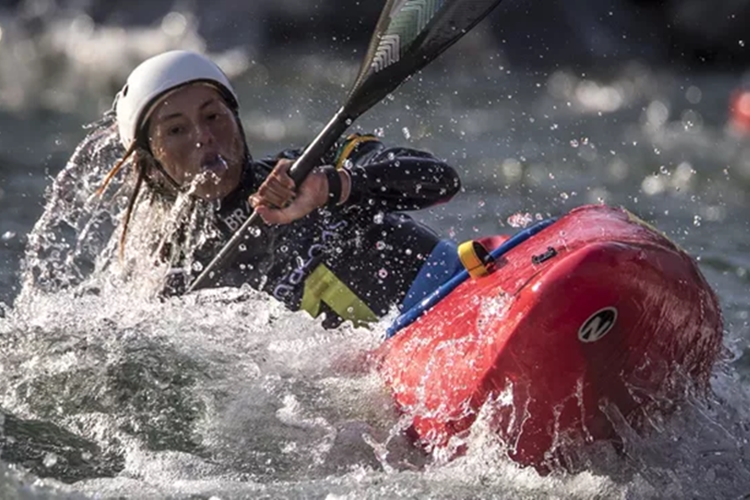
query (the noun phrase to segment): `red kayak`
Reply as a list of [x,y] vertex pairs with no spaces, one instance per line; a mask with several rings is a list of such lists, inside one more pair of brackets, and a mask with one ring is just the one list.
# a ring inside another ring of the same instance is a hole
[[490,274],[464,281],[427,312],[382,345],[380,368],[400,410],[411,417],[412,429],[421,443],[429,448],[447,446],[452,437],[464,437],[481,412],[483,421],[506,442],[512,460],[544,471],[560,463],[570,449],[595,440],[618,440],[611,419],[623,418],[637,430],[653,411],[666,411],[689,392],[705,390],[721,345],[722,319],[717,299],[693,260],[667,237],[625,210],[598,205],[577,208],[503,254]]

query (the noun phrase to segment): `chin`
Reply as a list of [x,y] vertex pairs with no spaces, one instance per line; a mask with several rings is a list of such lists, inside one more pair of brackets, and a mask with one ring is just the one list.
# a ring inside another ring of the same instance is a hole
[[232,192],[237,184],[226,179],[217,184],[209,183],[196,190],[195,194],[201,198],[210,201],[214,201],[223,198]]
[[207,176],[204,181],[197,185],[193,195],[206,200],[213,201],[225,197],[235,189],[239,183],[240,179],[240,172],[235,169],[231,169],[220,176],[214,175]]

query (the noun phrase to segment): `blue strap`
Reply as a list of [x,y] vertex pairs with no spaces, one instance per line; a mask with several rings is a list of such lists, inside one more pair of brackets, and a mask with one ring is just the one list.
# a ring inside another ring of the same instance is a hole
[[[469,274],[464,268],[447,281],[439,285],[433,292],[426,296],[418,303],[407,310],[398,317],[386,331],[386,337],[389,338],[396,334],[399,330],[411,324],[451,292],[459,285],[469,278]],[[498,260],[501,256],[519,244],[525,241],[549,226],[558,219],[552,218],[540,222],[515,234],[501,245],[490,253],[494,260]]]

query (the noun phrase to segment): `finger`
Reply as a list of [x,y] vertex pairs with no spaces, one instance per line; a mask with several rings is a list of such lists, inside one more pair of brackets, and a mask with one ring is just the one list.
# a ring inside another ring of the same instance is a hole
[[302,203],[293,203],[285,208],[275,208],[264,206],[259,206],[256,210],[263,220],[268,224],[276,224],[281,225],[290,223],[303,217],[311,211]]
[[269,183],[261,186],[256,194],[267,204],[279,207],[284,207],[295,195],[295,191],[273,183]]
[[291,167],[294,163],[294,160],[285,158],[281,158],[283,159],[279,159],[274,167],[273,171],[282,171],[287,172]]
[[248,202],[252,208],[256,208],[260,206],[266,206],[272,208],[278,208],[286,206],[289,202],[289,199],[280,196],[272,195],[263,196],[256,192],[248,197]]
[[286,198],[293,197],[296,193],[295,189],[292,187],[278,183],[273,182],[267,184],[265,188],[270,195]]
[[294,182],[289,173],[290,169],[294,163],[294,161],[289,159],[280,159],[274,167],[269,177],[274,177],[282,182],[289,187],[294,187]]
[[287,170],[274,170],[269,176],[265,182],[272,181],[288,189],[294,190],[296,187],[294,180],[290,177]]
[[248,201],[253,209],[257,209],[257,208],[266,204],[265,200],[256,193],[250,196],[249,195]]

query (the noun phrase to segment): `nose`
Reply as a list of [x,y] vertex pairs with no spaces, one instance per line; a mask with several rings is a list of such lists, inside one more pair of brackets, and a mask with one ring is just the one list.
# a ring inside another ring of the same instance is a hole
[[215,137],[209,125],[198,125],[196,132],[196,148],[200,148],[213,145],[215,141]]

